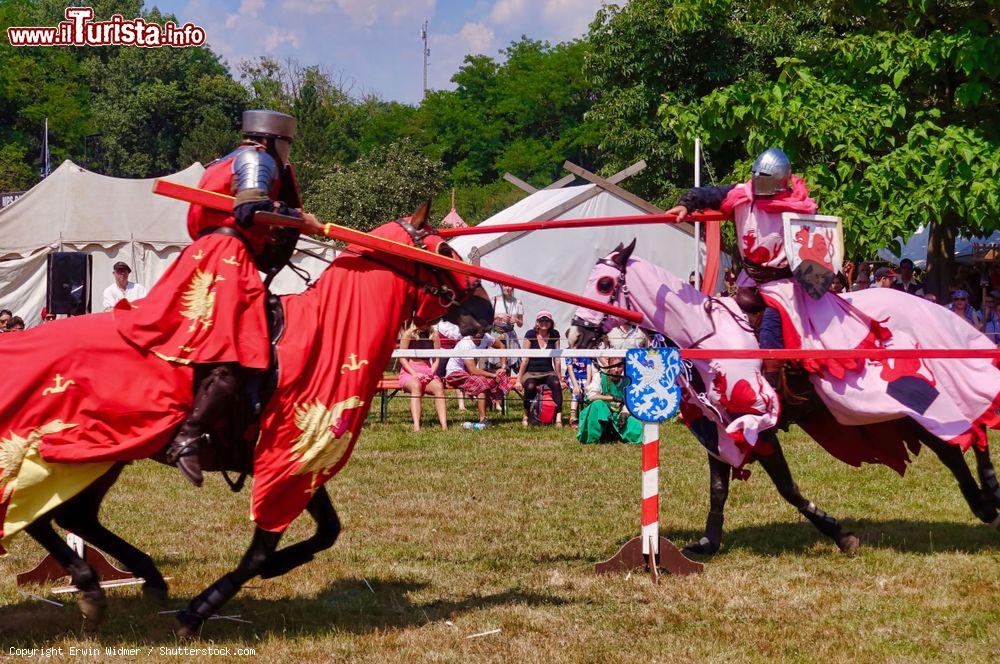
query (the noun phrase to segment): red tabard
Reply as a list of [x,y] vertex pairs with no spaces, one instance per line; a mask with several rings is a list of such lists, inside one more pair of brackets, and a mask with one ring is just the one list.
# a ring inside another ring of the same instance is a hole
[[[260,528],[276,532],[283,531],[304,509],[313,492],[346,464],[365,420],[375,389],[396,345],[396,334],[421,297],[421,306],[438,308],[429,315],[443,315],[437,296],[420,293],[410,282],[370,261],[346,253],[335,260],[313,287],[301,295],[283,297],[287,330],[278,345],[279,384],[261,419],[262,432],[255,450],[252,516]],[[412,245],[409,236],[394,222],[376,229],[372,234]],[[402,266],[403,273],[412,273],[411,264]]]
[[[188,231],[192,239],[197,239],[202,230],[215,227],[236,227],[248,240],[254,252],[259,253],[265,246],[270,230],[267,225],[261,224],[246,228],[237,226],[234,215],[196,205],[191,205],[188,214]],[[232,166],[235,156],[230,156],[212,163],[207,168],[199,181],[198,188],[227,195],[234,196]]]
[[249,250],[239,238],[220,234],[211,234],[198,239],[186,248],[144,298],[131,303],[122,299],[113,311],[116,324],[121,335],[139,347],[151,351],[162,359],[179,364],[197,363],[202,364],[234,362],[251,369],[265,369],[269,362],[269,346],[265,314],[266,291]]

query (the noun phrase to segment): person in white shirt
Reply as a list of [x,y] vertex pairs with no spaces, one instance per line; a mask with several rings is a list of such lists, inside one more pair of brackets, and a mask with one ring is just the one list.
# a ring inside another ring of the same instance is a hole
[[[452,357],[448,360],[446,370],[446,383],[449,387],[461,390],[469,396],[477,398],[477,406],[480,424],[489,425],[486,413],[489,401],[498,401],[504,398],[513,386],[506,369],[506,358],[502,358],[500,367],[495,373],[481,369],[473,358]],[[491,348],[503,348],[503,344],[491,335],[483,333],[478,333],[472,336],[463,337],[455,347],[455,351]]]
[[146,289],[141,285],[129,280],[131,269],[126,263],[119,261],[113,265],[114,283],[104,290],[102,303],[103,311],[110,311],[120,300],[125,299],[131,302],[146,297]]

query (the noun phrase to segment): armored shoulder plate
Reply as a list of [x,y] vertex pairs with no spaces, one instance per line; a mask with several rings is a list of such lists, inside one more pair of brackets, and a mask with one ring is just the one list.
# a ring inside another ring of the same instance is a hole
[[249,189],[260,189],[268,193],[279,176],[279,170],[276,160],[264,150],[249,146],[239,149],[233,163],[233,171],[235,178],[235,193]]

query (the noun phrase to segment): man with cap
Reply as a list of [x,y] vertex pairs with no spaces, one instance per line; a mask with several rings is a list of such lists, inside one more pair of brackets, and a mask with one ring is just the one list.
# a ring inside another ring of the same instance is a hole
[[265,272],[268,282],[288,262],[297,240],[298,231],[253,223],[255,211],[264,210],[302,217],[308,229],[321,235],[322,227],[313,215],[301,213],[298,189],[289,159],[290,146],[295,134],[296,120],[291,115],[267,110],[244,111],[242,127],[244,142],[232,152],[208,165],[197,187],[235,197],[233,214],[191,204],[188,215],[188,231],[193,241],[152,288],[147,297],[134,303],[120,300],[113,310],[119,332],[129,341],[168,362],[195,366],[199,382],[192,410],[167,449],[167,456],[195,486],[200,486],[203,480],[198,454],[201,445],[209,442],[209,425],[234,402],[250,375],[268,368],[270,352],[265,310],[268,292],[259,272]]
[[102,299],[103,311],[110,311],[120,300],[125,299],[131,302],[146,297],[146,289],[142,285],[129,280],[131,269],[126,263],[119,261],[113,264],[114,283],[109,286],[104,290]]
[[[737,280],[737,301],[757,323],[760,348],[799,348],[810,349],[875,347],[892,336],[889,330],[855,308],[828,288],[808,288],[792,274],[786,252],[794,248],[785,247],[783,213],[816,214],[817,207],[803,179],[792,174],[789,158],[778,147],[772,147],[761,153],[753,163],[751,180],[737,185],[696,187],[681,195],[675,207],[668,211],[682,221],[690,211],[708,209],[719,210],[735,221],[737,241],[744,268]],[[847,371],[861,368],[862,362],[848,360],[805,360],[802,367],[813,373],[828,371],[838,379]],[[781,395],[783,360],[763,360],[763,373]]]
[[890,267],[883,267],[877,268],[874,275],[875,281],[875,287],[880,288],[893,288],[894,279],[898,276]]

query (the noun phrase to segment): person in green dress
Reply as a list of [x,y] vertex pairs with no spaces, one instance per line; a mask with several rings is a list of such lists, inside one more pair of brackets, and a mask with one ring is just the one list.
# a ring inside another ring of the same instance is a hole
[[642,423],[630,414],[624,405],[626,381],[624,374],[624,361],[620,358],[599,358],[597,362],[595,371],[586,391],[587,402],[580,415],[577,437],[581,443],[604,443],[615,442],[638,443],[642,442]]

